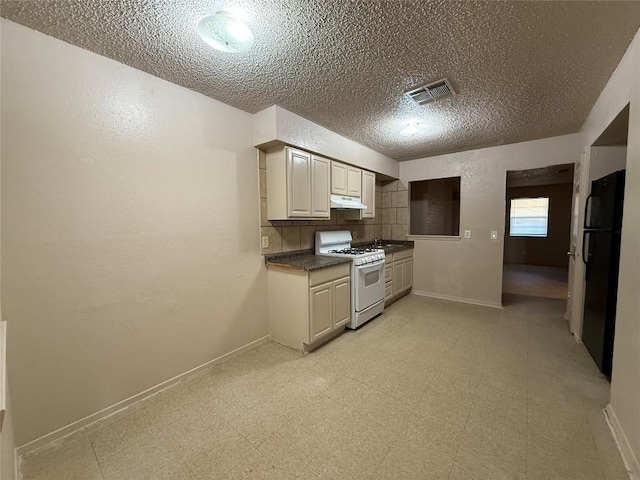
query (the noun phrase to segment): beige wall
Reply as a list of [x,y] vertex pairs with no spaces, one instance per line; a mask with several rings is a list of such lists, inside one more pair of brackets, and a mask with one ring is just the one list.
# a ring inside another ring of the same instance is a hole
[[[506,171],[534,168],[578,161],[584,141],[582,135],[575,134],[534,141],[470,151],[415,160],[400,163],[400,180],[406,183],[410,181],[461,176],[460,213],[460,231],[471,230],[471,239],[452,240],[411,238],[415,240],[413,292],[495,306],[501,306],[503,251],[503,238],[505,225]],[[493,229],[498,232],[498,240],[490,240],[490,233]]]
[[635,475],[640,478],[640,304],[638,298],[638,286],[640,282],[640,32],[639,31],[591,111],[582,129],[586,145],[593,143],[622,109],[630,102],[629,134],[626,156],[626,173],[625,196],[621,246],[619,280],[611,394],[611,407],[622,430],[618,435],[623,448],[633,453],[634,459],[629,452],[626,459],[633,464]]
[[622,170],[626,168],[627,146],[598,146],[591,148],[590,157],[589,177],[590,181],[599,179],[616,171]]
[[408,192],[406,186],[398,181],[382,182],[376,181],[376,210],[374,219],[358,220],[345,220],[345,211],[332,209],[330,220],[323,220],[305,221],[301,220],[283,221],[271,221],[267,219],[266,165],[262,159],[259,164],[261,215],[261,236],[269,236],[269,247],[261,249],[263,254],[268,254],[315,248],[315,232],[329,230],[350,230],[354,236],[353,243],[368,241],[372,241],[376,238],[381,239],[406,240],[408,216],[407,212]]
[[[2,425],[2,429],[0,433],[0,480],[14,480],[15,476],[15,448],[12,412],[10,396],[10,389],[8,381],[5,377],[4,393],[5,397],[5,406],[4,419]],[[1,261],[0,264],[0,322],[3,321],[1,299]],[[0,179],[1,175],[2,156],[0,154]],[[6,364],[1,367],[4,368],[6,373]],[[0,237],[1,235],[1,221],[0,223]],[[0,194],[1,192],[1,181],[0,183]],[[0,206],[1,204],[1,193],[0,195]],[[0,243],[0,251],[1,249],[1,241]]]
[[[531,265],[539,265],[566,268],[568,267],[568,258],[567,253],[570,243],[571,209],[573,193],[573,183],[563,184],[508,188],[505,218],[507,223],[505,229],[504,262]],[[546,237],[511,237],[508,233],[510,228],[509,219],[510,199],[524,197],[549,197],[548,228]]]
[[259,249],[258,168],[251,136],[251,115],[95,54],[85,51],[2,19],[2,305],[5,319],[10,322],[9,369],[17,445],[24,444],[266,335],[266,275]]

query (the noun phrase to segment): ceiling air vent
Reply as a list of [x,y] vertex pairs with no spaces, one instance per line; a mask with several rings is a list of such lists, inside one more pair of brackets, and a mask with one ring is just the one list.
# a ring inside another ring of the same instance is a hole
[[405,93],[410,98],[418,104],[422,105],[448,97],[456,94],[447,78],[443,79],[415,89]]

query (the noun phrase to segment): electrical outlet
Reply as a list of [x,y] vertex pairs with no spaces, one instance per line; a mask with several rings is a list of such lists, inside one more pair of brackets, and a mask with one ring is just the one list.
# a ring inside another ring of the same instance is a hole
[[262,248],[268,248],[269,246],[269,237],[267,236],[262,236],[261,238],[262,244]]
[[496,231],[491,231],[490,237],[492,240],[496,240],[498,237],[498,232]]
[[357,231],[353,231],[352,234],[352,239],[355,240],[358,238],[357,235]]
[[464,230],[464,238],[471,238],[471,230]]

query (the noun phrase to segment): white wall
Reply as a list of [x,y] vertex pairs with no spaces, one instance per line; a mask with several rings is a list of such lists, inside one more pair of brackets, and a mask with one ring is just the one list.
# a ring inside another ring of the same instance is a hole
[[281,107],[275,105],[254,114],[253,126],[254,146],[261,147],[278,142],[294,145],[300,148],[351,164],[374,172],[397,178],[399,171],[398,162],[393,159],[316,124]]
[[[506,170],[520,170],[578,161],[584,141],[582,135],[574,134],[527,142],[420,159],[400,163],[400,180],[406,183],[411,181],[459,176],[461,180],[460,233],[471,229],[471,239],[462,238],[458,241],[415,238],[414,271],[414,292],[440,297],[494,306],[501,306],[503,251],[505,222]],[[498,240],[490,240],[491,230],[498,230]]]
[[590,155],[589,180],[592,181],[603,177],[612,173],[626,168],[627,146],[598,146],[591,148]]
[[266,273],[259,250],[259,212],[257,156],[252,144],[251,115],[196,93],[2,19],[2,303],[4,318],[10,322],[9,369],[17,445],[22,445],[266,335]]
[[626,160],[626,176],[617,309],[611,393],[611,409],[620,429],[617,433],[625,456],[636,477],[640,478],[640,304],[638,298],[638,286],[640,282],[640,35],[639,31],[591,111],[582,129],[587,145],[594,142],[623,108],[630,102],[629,133]]
[[[15,477],[15,447],[13,427],[13,422],[11,404],[9,386],[5,377],[5,384],[1,386],[4,389],[5,405],[4,419],[2,425],[2,429],[0,432],[0,480],[13,480]],[[1,299],[1,281],[0,284],[0,322],[3,322]],[[1,364],[0,368],[4,369],[4,373],[6,376],[6,366],[4,363],[4,359],[0,359]],[[1,165],[2,157],[0,154],[0,178],[1,176]],[[1,261],[0,263],[0,280],[1,278]],[[0,194],[1,192],[1,181],[0,183]],[[1,193],[0,195],[0,206],[1,204]],[[1,221],[0,223],[0,233],[1,231]]]

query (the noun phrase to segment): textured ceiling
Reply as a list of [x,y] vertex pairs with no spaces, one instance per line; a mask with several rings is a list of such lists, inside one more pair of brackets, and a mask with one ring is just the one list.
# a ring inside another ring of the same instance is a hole
[[[1,16],[204,94],[252,113],[276,104],[391,157],[401,160],[577,132],[640,25],[640,2],[441,1],[379,0],[111,0],[1,1]],[[244,9],[255,36],[255,47],[247,53],[227,54],[211,49],[198,38],[195,27],[200,18],[230,5]],[[417,106],[402,95],[404,91],[448,76],[459,95],[431,105]],[[408,139],[397,133],[411,120],[428,124],[428,134]]]

